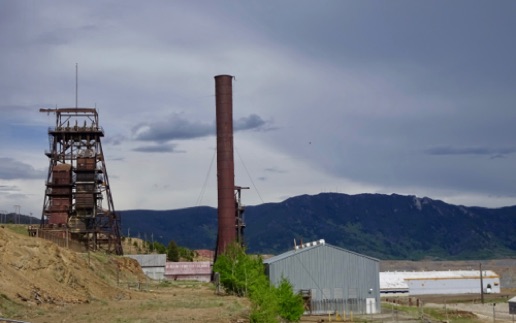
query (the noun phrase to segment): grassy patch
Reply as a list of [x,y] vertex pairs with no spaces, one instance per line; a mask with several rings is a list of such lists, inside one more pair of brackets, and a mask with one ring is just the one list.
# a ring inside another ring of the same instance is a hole
[[158,287],[163,288],[171,287],[172,285],[171,281],[167,280],[163,280],[159,282]]
[[197,289],[203,287],[203,286],[208,284],[210,285],[212,284],[195,281],[190,281],[186,280],[182,281],[178,280],[179,281],[170,281],[171,285],[171,286],[176,287],[193,289]]
[[425,308],[424,313],[425,317],[429,317],[432,319],[443,321],[447,321],[451,323],[465,323],[469,322],[473,323],[478,322],[483,322],[478,319],[476,315],[470,312],[465,311],[435,308]]
[[16,233],[28,236],[27,225],[17,224],[2,224],[3,226]]
[[[227,307],[230,311],[232,313],[236,313],[241,312],[247,310],[247,307],[245,306],[241,303],[235,300],[231,303],[227,305]],[[225,304],[221,302],[220,301],[219,305],[222,306]]]
[[424,307],[423,309],[413,306],[395,305],[388,303],[383,302],[382,305],[382,312],[385,313],[395,312],[401,313],[408,315],[414,319],[423,317],[430,320],[443,321],[447,321],[450,323],[481,323],[483,320],[478,319],[476,315],[470,312],[451,309],[439,308],[434,308]]
[[15,319],[20,318],[24,315],[21,314],[26,311],[25,307],[11,300],[9,297],[2,293],[0,293],[0,317],[12,318]]
[[175,308],[191,309],[212,308],[218,307],[222,306],[220,301],[215,299],[199,298],[183,298],[185,299],[180,299],[175,301],[171,304],[169,304],[170,307]]
[[166,307],[170,305],[160,300],[148,300],[150,301],[145,301],[140,304],[139,308],[142,310],[152,310],[154,311]]

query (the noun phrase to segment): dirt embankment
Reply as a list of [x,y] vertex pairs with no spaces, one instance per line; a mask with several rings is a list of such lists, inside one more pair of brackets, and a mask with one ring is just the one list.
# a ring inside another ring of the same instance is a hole
[[[29,305],[52,304],[68,304],[87,303],[95,299],[130,298],[130,292],[121,288],[116,287],[117,281],[144,281],[146,278],[137,262],[132,259],[92,253],[79,254],[59,247],[52,243],[38,238],[32,238],[14,232],[5,226],[0,226],[0,298],[1,304],[8,301],[15,303],[24,302]],[[0,309],[0,318],[7,309],[2,307]]]
[[[231,296],[218,296],[211,284],[192,282],[152,282],[143,273],[138,263],[133,259],[99,253],[78,253],[59,247],[48,241],[26,235],[23,228],[17,227],[19,234],[4,225],[0,227],[0,317],[37,323],[66,322],[242,322],[242,317],[246,317],[249,306],[248,299]],[[136,291],[136,286],[143,287]]]

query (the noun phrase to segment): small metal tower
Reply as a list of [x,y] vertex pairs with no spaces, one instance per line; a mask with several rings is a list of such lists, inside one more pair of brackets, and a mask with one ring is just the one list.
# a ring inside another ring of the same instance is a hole
[[100,127],[96,108],[57,108],[55,109],[40,109],[40,112],[55,113],[56,117],[56,126],[48,130],[50,150],[45,152],[49,160],[49,166],[40,227],[39,229],[44,235],[79,242],[88,250],[102,250],[120,255],[122,254],[120,216],[115,212],[101,141],[105,131]]
[[245,210],[245,208],[241,202],[241,190],[244,189],[249,189],[249,187],[247,187],[235,186],[236,196],[236,219],[235,217],[236,222],[235,226],[236,230],[236,240],[239,244],[243,246],[245,245],[244,236],[244,230],[246,226],[243,215]]

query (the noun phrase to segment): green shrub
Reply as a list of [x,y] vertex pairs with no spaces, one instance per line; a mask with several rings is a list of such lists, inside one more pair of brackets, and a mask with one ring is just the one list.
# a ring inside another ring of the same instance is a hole
[[267,284],[261,283],[254,287],[251,292],[249,296],[251,302],[250,321],[254,323],[274,323],[278,322],[278,314],[279,312],[277,296],[275,287],[271,285],[267,282]]
[[194,250],[189,249],[185,247],[179,247],[178,250],[180,258],[186,261],[192,262],[197,255],[197,252]]
[[244,248],[235,243],[228,246],[224,253],[218,256],[213,268],[214,271],[219,273],[220,282],[227,293],[236,295],[249,297],[251,304],[250,321],[254,323],[273,323],[278,322],[280,318],[284,321],[291,322],[298,322],[304,311],[303,301],[300,295],[294,294],[291,283],[283,277],[278,287],[272,286],[264,272],[264,266],[261,257],[247,255]]
[[277,293],[279,316],[288,322],[297,322],[304,313],[304,303],[302,298],[300,294],[295,294],[293,291],[293,286],[286,278],[282,277],[280,283],[276,289]]

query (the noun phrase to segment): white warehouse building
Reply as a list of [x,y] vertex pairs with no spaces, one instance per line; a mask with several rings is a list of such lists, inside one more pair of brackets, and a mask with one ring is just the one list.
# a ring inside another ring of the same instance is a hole
[[[457,270],[453,271],[437,271],[415,272],[380,272],[380,291],[382,296],[407,295],[413,296],[418,295],[460,294],[476,293],[480,293],[481,279],[479,270]],[[490,270],[482,270],[483,293],[500,293],[500,277],[494,272]]]

